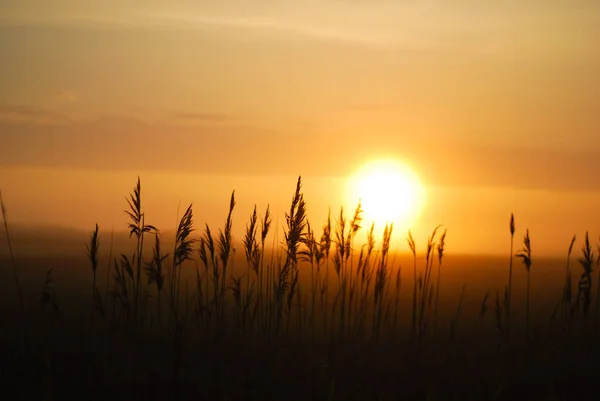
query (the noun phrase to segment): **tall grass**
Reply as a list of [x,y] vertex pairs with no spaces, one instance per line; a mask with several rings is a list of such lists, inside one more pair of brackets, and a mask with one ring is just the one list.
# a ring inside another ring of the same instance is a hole
[[[425,268],[422,276],[420,276],[418,282],[419,284],[420,308],[418,308],[419,313],[418,326],[418,337],[419,342],[425,334],[428,323],[426,319],[427,311],[431,304],[431,298],[433,295],[433,290],[431,282],[431,279],[435,257],[436,244],[435,240],[437,232],[441,226],[437,226],[428,239],[425,260]],[[441,254],[443,256],[443,249]]]
[[283,265],[278,267],[274,285],[276,314],[276,325],[275,330],[276,334],[280,333],[282,327],[284,316],[284,306],[287,306],[287,318],[289,323],[291,311],[292,303],[298,289],[298,267],[297,265],[300,245],[305,242],[306,212],[306,204],[301,190],[302,184],[301,177],[299,177],[296,186],[296,190],[292,200],[289,212],[285,214],[287,228],[284,234],[284,241],[285,261]]
[[[466,327],[462,320],[467,290],[463,285],[453,311],[444,316],[446,290],[441,288],[447,281],[446,229],[434,228],[421,250],[409,229],[405,245],[412,256],[413,289],[403,300],[405,270],[389,255],[394,225],[385,225],[379,242],[375,240],[375,225],[362,228],[362,207],[360,202],[351,217],[345,215],[343,207],[333,223],[330,212],[320,231],[310,224],[302,187],[302,177],[298,178],[285,220],[282,242],[278,241],[269,205],[261,217],[257,205],[250,211],[243,238],[239,242],[243,247],[245,263],[240,272],[234,264],[233,212],[237,202],[232,191],[224,227],[216,231],[207,225],[196,231],[193,204],[189,205],[178,222],[172,252],[164,253],[165,239],[157,227],[146,225],[141,199],[140,177],[128,199],[129,233],[136,241],[129,252],[113,256],[111,244],[107,273],[113,277],[102,301],[96,279],[100,262],[100,231],[97,224],[87,244],[87,254],[91,267],[94,329],[104,322],[113,328],[112,335],[119,329],[136,334],[135,340],[140,341],[147,322],[159,329],[151,334],[165,336],[176,348],[175,366],[181,367],[184,342],[210,352],[219,345],[232,347],[231,353],[239,352],[238,345],[250,344],[254,341],[272,345],[287,344],[316,346],[326,344],[332,353],[349,345],[370,343],[377,347],[387,341],[421,350],[444,344],[458,345],[458,327]],[[516,344],[514,307],[524,308],[526,337],[530,341],[537,340],[531,333],[532,320],[536,324],[541,318],[530,313],[532,250],[529,228],[525,233],[521,249],[513,255],[515,223],[510,215],[511,255],[508,285],[496,292],[495,305],[491,288],[483,299],[475,329],[484,333],[486,324],[494,324],[499,332],[498,346]],[[562,300],[566,333],[574,323],[573,314],[580,305],[586,318],[595,295],[597,317],[599,313],[600,288],[592,294],[592,275],[599,264],[586,232],[580,260],[582,271],[577,298],[573,303],[571,292],[572,271],[570,261],[576,237],[572,239],[568,251]],[[521,260],[527,272],[525,305],[513,299],[513,256]],[[58,310],[52,270],[48,270],[39,303]],[[152,253],[144,256],[144,234],[151,234]],[[275,243],[269,259],[266,249],[270,234]],[[366,243],[360,244],[358,240],[360,230],[366,230]],[[189,287],[187,278],[194,274],[196,283]],[[108,294],[112,296],[112,317],[109,311]],[[329,281],[329,263],[335,268]],[[140,265],[145,274],[142,280],[138,271]],[[488,320],[488,308],[494,311]],[[199,260],[194,272],[192,263]],[[8,226],[3,209],[6,231]]]
[[310,287],[311,291],[310,312],[308,324],[312,333],[314,334],[316,314],[316,297],[319,286],[318,276],[320,273],[320,262],[321,258],[319,246],[316,240],[314,231],[312,230],[309,222],[307,220],[307,226],[305,239],[304,241],[305,249],[300,251],[300,256],[301,260],[310,264]]
[[441,282],[441,270],[445,248],[445,242],[447,231],[446,229],[441,237],[437,248],[438,258],[438,266],[437,279],[435,301],[434,324],[435,325],[434,330],[435,332],[437,329],[438,320],[439,304],[439,297]]
[[108,260],[108,264],[106,274],[105,290],[104,305],[104,309],[107,311],[110,280],[110,275],[112,268],[112,259],[114,240],[114,224],[111,231],[111,233],[109,251]]
[[95,305],[99,305],[101,308],[103,304],[102,301],[99,297],[100,295],[96,285],[96,272],[98,267],[99,261],[99,227],[97,223],[93,232],[90,240],[90,244],[86,244],[87,250],[87,255],[90,261],[91,265],[93,278],[92,285],[92,308],[91,319],[93,320],[94,315]]
[[595,262],[594,254],[589,240],[589,234],[586,232],[584,244],[582,246],[582,255],[579,259],[579,262],[583,270],[579,282],[578,288],[577,307],[582,303],[584,316],[587,317],[591,303],[592,279],[593,269]]
[[393,224],[386,224],[383,235],[379,265],[375,274],[374,295],[374,335],[376,339],[379,338],[380,334],[387,310],[387,305],[386,300],[387,296],[389,275],[388,262],[390,244],[393,228]]
[[346,289],[348,298],[347,301],[347,313],[344,320],[348,321],[347,327],[348,335],[350,335],[352,330],[351,323],[353,309],[353,305],[356,289],[356,277],[353,273],[354,269],[354,240],[357,233],[361,228],[363,211],[362,206],[362,201],[359,200],[359,202],[356,208],[352,219],[349,226],[349,232],[346,241],[346,252],[350,260],[350,265],[346,267]]
[[509,274],[508,285],[506,293],[506,335],[508,342],[510,342],[511,322],[512,291],[513,262],[514,243],[515,227],[515,221],[514,214],[511,214],[509,226],[510,234],[511,238],[510,249]]
[[148,284],[150,285],[154,284],[156,286],[157,296],[157,315],[159,328],[161,327],[162,321],[161,317],[162,315],[162,308],[161,297],[165,279],[164,266],[165,261],[170,255],[161,253],[161,245],[160,234],[157,229],[154,234],[155,236],[155,241],[153,249],[152,258],[147,264],[145,268],[148,279]]
[[572,294],[572,273],[570,264],[572,251],[576,240],[576,235],[574,235],[571,241],[568,249],[566,265],[566,272],[564,290],[563,288],[562,302],[565,324],[568,324],[569,320],[571,316]]
[[413,289],[412,308],[411,331],[411,340],[414,341],[416,337],[417,319],[417,293],[418,289],[417,280],[418,280],[417,273],[417,266],[416,245],[415,241],[410,230],[409,229],[407,239],[408,245],[413,256]]
[[51,320],[53,326],[55,322],[60,315],[60,310],[58,306],[56,295],[56,289],[54,283],[53,274],[53,270],[51,267],[47,272],[43,284],[41,294],[39,299],[39,303],[42,308],[48,307],[50,304],[52,312]]
[[[245,328],[248,309],[253,296],[253,292],[260,278],[260,262],[262,258],[261,249],[257,238],[258,232],[258,217],[256,204],[250,219],[249,224],[246,225],[246,231],[243,243],[248,271],[246,275],[246,293],[244,305],[240,305],[243,310],[242,317],[244,330]],[[254,274],[254,279],[252,282],[252,288],[250,285],[250,276]]]
[[[265,246],[266,240],[270,231],[272,223],[272,217],[270,213],[270,206],[268,205],[265,212],[264,218],[262,218],[260,237],[261,244],[260,261],[259,287],[258,290],[258,301],[260,302],[264,300],[264,310],[266,311],[268,304],[269,300],[268,295],[269,297],[268,291],[270,279],[268,272],[266,273],[267,287],[266,296],[263,295],[265,290],[264,291],[265,277],[264,269],[265,257]],[[265,326],[267,321],[266,312],[263,315],[263,329]]]
[[595,328],[596,332],[598,331],[600,320],[600,269],[597,267],[600,267],[600,245],[597,245],[598,255],[597,259],[596,260],[595,266],[598,271],[598,281],[596,295],[596,300],[595,321]]
[[3,221],[6,237],[8,247],[13,271],[13,274],[17,290],[18,299],[21,309],[24,309],[24,304],[22,290],[21,288],[17,271],[17,267],[12,245],[9,229],[6,210],[1,190],[0,192],[0,209],[2,213]]
[[[374,223],[373,223],[368,233],[367,237],[366,252],[364,245],[361,249],[356,275],[359,282],[358,291],[358,304],[356,316],[355,330],[357,335],[360,335],[364,332],[365,320],[369,307],[369,297],[376,261],[372,260],[372,255],[375,248]],[[396,306],[398,303],[397,298],[396,300]],[[384,229],[384,235],[386,232]]]
[[[225,224],[216,237],[208,224],[197,239],[192,237],[195,231],[192,204],[188,206],[178,224],[172,253],[162,253],[162,235],[156,227],[146,224],[142,204],[141,180],[139,176],[132,192],[127,199],[130,237],[136,236],[136,244],[133,253],[112,257],[112,235],[107,274],[112,272],[113,322],[132,317],[139,323],[155,319],[159,328],[163,325],[163,292],[167,287],[170,327],[175,330],[186,322],[191,298],[196,317],[196,327],[199,333],[214,329],[217,336],[232,332],[249,335],[260,332],[280,335],[295,330],[306,333],[314,340],[320,335],[338,339],[364,338],[370,332],[374,340],[380,338],[384,328],[397,335],[400,322],[402,270],[389,257],[393,225],[385,226],[381,243],[376,247],[373,223],[367,231],[367,242],[356,248],[354,242],[357,234],[362,228],[362,208],[360,201],[349,221],[342,207],[333,227],[330,212],[319,237],[308,220],[306,203],[302,191],[302,180],[299,176],[289,210],[285,215],[284,238],[278,251],[273,249],[270,262],[265,253],[266,243],[272,227],[272,216],[268,205],[263,216],[259,217],[257,205],[252,209],[242,241],[247,272],[237,276],[229,274],[234,247],[232,214],[235,207],[235,190],[231,195]],[[424,252],[422,270],[418,269],[417,244],[408,230],[407,242],[413,265],[412,306],[409,328],[410,338],[421,343],[429,333],[437,336],[440,322],[440,298],[447,229],[438,237],[439,225],[428,238]],[[596,263],[587,234],[580,263],[584,269],[579,287],[578,302],[572,305],[570,291],[571,271],[569,262],[575,236],[569,247],[563,295],[563,305],[566,325],[573,309],[580,303],[586,315],[592,298],[590,288],[593,269]],[[103,301],[97,288],[100,236],[97,224],[86,249],[92,270],[92,295],[95,307],[92,311],[105,316],[108,304],[108,295]],[[527,337],[530,333],[531,244],[528,229],[523,240],[523,248],[515,255],[521,259],[527,270],[527,291],[525,303]],[[504,290],[505,323],[502,309],[496,308],[497,328],[509,338],[512,291],[512,260],[511,256],[508,286]],[[194,255],[198,256],[203,269],[195,268],[196,283],[190,294],[186,281],[182,279],[187,261],[194,260]],[[144,260],[144,233],[153,235],[152,256]],[[337,283],[329,283],[329,260],[333,263]],[[301,269],[300,262],[304,262],[307,288],[300,281]],[[515,228],[514,215],[510,217],[511,251]],[[140,280],[139,266],[145,271],[146,281]],[[157,301],[153,312],[147,309],[152,299]],[[497,292],[496,302],[498,306],[502,294]],[[329,291],[334,293],[333,302],[329,302]],[[457,323],[451,319],[451,332]]]
[[218,317],[219,325],[224,325],[224,316],[226,305],[226,299],[225,295],[228,263],[231,255],[233,246],[232,227],[232,214],[235,207],[235,190],[232,194],[230,199],[229,210],[225,225],[223,230],[219,230],[217,244],[218,260],[220,261],[222,270],[220,280],[220,286],[217,298],[218,300]]
[[531,256],[531,245],[529,231],[527,228],[523,241],[523,248],[518,252],[516,256],[520,258],[527,271],[527,277],[526,300],[526,332],[527,338],[529,338],[530,330],[530,277],[532,261]]
[[323,323],[324,331],[327,331],[329,312],[329,265],[332,240],[331,209],[329,209],[327,220],[323,227],[323,232],[319,244],[319,252],[325,260],[325,270],[324,277],[322,281],[322,287],[320,292],[322,309],[324,310],[323,315]]
[[137,182],[132,193],[126,198],[129,208],[125,213],[130,217],[131,221],[128,226],[131,238],[134,234],[137,240],[137,245],[135,253],[136,257],[136,269],[135,278],[133,281],[133,314],[136,319],[138,316],[140,301],[140,290],[144,239],[144,235],[157,229],[153,226],[145,223],[145,216],[142,210],[142,190],[140,177],[138,176]]
[[193,213],[192,204],[190,204],[181,219],[176,231],[175,242],[172,260],[171,283],[171,294],[172,312],[175,322],[178,318],[177,314],[179,310],[179,303],[181,296],[181,270],[184,263],[192,258],[193,250],[193,245],[196,241],[190,237],[193,231]]

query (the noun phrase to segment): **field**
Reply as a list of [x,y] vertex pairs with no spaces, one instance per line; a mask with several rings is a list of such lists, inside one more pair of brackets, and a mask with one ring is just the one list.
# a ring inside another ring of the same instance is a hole
[[[5,217],[0,254],[3,328],[2,333],[1,387],[14,399],[162,399],[435,400],[563,400],[596,399],[600,298],[597,250],[587,234],[566,245],[563,259],[537,257],[528,233],[506,215],[506,257],[456,255],[445,247],[446,227],[433,227],[429,243],[415,243],[410,235],[405,239],[410,253],[397,253],[390,245],[393,236],[406,236],[389,226],[381,233],[371,232],[361,219],[361,209],[332,212],[329,220],[313,227],[309,223],[299,178],[282,232],[274,228],[270,214],[250,211],[249,222],[232,222],[235,194],[222,227],[206,227],[195,223],[193,204],[184,211],[174,236],[161,236],[161,230],[145,221],[139,180],[128,199],[129,226],[114,233],[91,228],[89,234],[14,228]],[[232,224],[246,225],[245,238],[232,238]],[[358,232],[368,232],[366,244],[356,242]]]

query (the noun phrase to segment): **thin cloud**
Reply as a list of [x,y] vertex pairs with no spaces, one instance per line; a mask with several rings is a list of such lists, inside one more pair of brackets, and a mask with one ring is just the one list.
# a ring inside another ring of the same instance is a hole
[[[49,124],[14,123],[5,119],[0,121],[0,128],[4,146],[0,147],[0,166],[43,166],[116,170],[147,169],[215,174],[250,175],[264,174],[273,175],[296,173],[319,176],[346,176],[368,155],[385,154],[407,160],[429,185],[455,187],[506,187],[536,189],[599,191],[600,183],[594,177],[600,167],[600,154],[591,150],[587,152],[476,145],[472,143],[453,141],[432,141],[422,138],[392,137],[374,134],[367,143],[359,137],[350,135],[325,135],[320,131],[308,132],[304,130],[273,132],[260,127],[228,124],[182,125],[163,123],[159,124],[145,122],[129,117],[105,116],[101,118],[82,120],[72,120],[61,126]],[[7,106],[0,108],[0,115],[18,115],[22,121],[39,121],[55,114],[32,109]],[[326,160],[325,164],[306,163],[307,153],[315,160]],[[136,157],[131,159],[131,149],[136,149]],[[334,147],[338,152],[330,152]]]
[[[270,33],[269,40],[276,40],[283,35],[385,49],[419,51],[441,50],[467,52],[483,55],[492,55],[527,48],[527,41],[515,41],[514,38],[527,37],[536,42],[551,43],[545,46],[545,51],[556,52],[552,27],[556,21],[570,20],[586,24],[591,23],[589,13],[583,14],[581,10],[569,11],[568,15],[555,5],[545,8],[528,8],[524,6],[472,7],[449,5],[438,0],[419,4],[392,3],[370,4],[366,2],[349,3],[337,2],[309,2],[300,5],[294,2],[272,4],[261,9],[241,2],[234,8],[226,5],[204,4],[193,9],[184,9],[180,6],[172,5],[162,10],[145,4],[136,7],[120,4],[109,11],[90,10],[81,5],[79,9],[61,10],[41,8],[0,13],[0,26],[69,26],[82,29],[117,30],[160,29],[191,31],[213,29],[221,29]],[[505,28],[508,21],[515,28],[509,37]]]
[[52,111],[26,106],[0,105],[0,123],[14,125],[24,125],[22,124],[33,125],[49,126],[66,125],[71,121],[66,116]]
[[98,8],[87,2],[69,3],[68,8],[58,0],[51,3],[40,1],[37,6],[15,5],[0,12],[0,25],[67,25],[95,29],[159,28],[180,29],[203,29],[207,27],[223,27],[235,29],[265,30],[330,40],[379,46],[407,47],[428,45],[460,46],[465,40],[464,34],[482,36],[482,41],[495,42],[494,38],[505,33],[508,22],[520,29],[536,30],[536,24],[556,23],[570,18],[582,22],[597,22],[598,5],[591,1],[573,7],[557,0],[546,1],[543,6],[514,1],[503,2],[499,4],[470,3],[456,4],[440,0],[412,2],[326,1],[283,1],[266,4],[250,4],[245,1],[216,3],[176,4],[160,7],[147,1],[133,2],[117,2],[111,7]]
[[394,105],[371,103],[373,104],[366,103],[362,104],[355,104],[351,105],[346,108],[347,111],[358,112],[373,112],[388,111],[396,109]]
[[274,18],[265,17],[211,16],[193,16],[181,14],[145,13],[124,13],[119,15],[91,15],[83,14],[61,15],[24,15],[0,16],[0,26],[48,26],[55,27],[68,26],[91,29],[161,29],[194,30],[219,27],[235,29],[276,31],[293,35],[321,39],[379,46],[389,46],[394,43],[379,35],[359,33],[333,27],[322,27]]
[[[279,35],[271,37],[276,39],[282,34],[345,43],[387,48],[394,47],[420,47],[425,39],[420,32],[413,32],[415,27],[410,17],[412,10],[403,6],[400,11],[394,7],[389,7],[390,13],[378,6],[368,7],[369,15],[363,19],[363,7],[357,8],[351,5],[328,3],[315,3],[310,7],[301,7],[297,5],[278,7],[274,5],[263,13],[259,13],[251,8],[231,9],[215,7],[192,11],[178,9],[174,7],[163,10],[154,10],[148,7],[136,9],[123,9],[118,12],[93,11],[83,9],[68,11],[44,10],[44,12],[31,10],[0,14],[0,26],[44,26],[59,27],[68,26],[83,29],[117,30],[140,29],[201,30],[215,28],[224,28],[232,30],[274,32]],[[400,33],[397,29],[397,24],[402,24],[404,28]]]
[[79,95],[77,91],[73,90],[69,90],[65,89],[66,90],[60,90],[54,93],[53,97],[52,98],[55,102],[60,103],[73,103],[79,101]]
[[227,114],[222,113],[200,112],[178,112],[176,113],[171,113],[168,117],[168,122],[178,124],[222,124],[234,122],[237,120],[232,116]]
[[244,29],[277,31],[301,36],[355,43],[360,43],[369,45],[388,46],[394,44],[389,39],[380,35],[359,33],[346,29],[332,26],[326,27],[271,17],[264,17],[210,16],[196,16],[172,14],[168,15],[148,15],[147,20],[155,23],[159,26],[167,26],[192,29],[208,26],[232,28]]

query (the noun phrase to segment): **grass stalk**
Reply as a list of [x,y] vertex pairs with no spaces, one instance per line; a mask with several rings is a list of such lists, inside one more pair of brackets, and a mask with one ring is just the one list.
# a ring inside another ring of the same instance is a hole
[[434,318],[434,332],[437,331],[438,318],[439,308],[439,297],[441,281],[441,270],[443,259],[445,247],[445,241],[447,230],[445,230],[441,237],[440,242],[437,249],[438,255],[438,267],[436,289],[435,301]]
[[527,278],[526,301],[526,336],[529,340],[530,332],[530,275],[532,262],[531,255],[531,245],[530,240],[529,229],[527,229],[523,241],[523,247],[516,256],[521,258],[522,262],[526,268],[527,272]]
[[114,242],[114,224],[111,230],[111,231],[111,233],[109,251],[108,264],[106,277],[105,288],[105,294],[104,303],[105,301],[104,307],[106,311],[108,304],[109,285],[110,281],[110,274],[112,267],[113,250]]
[[583,270],[579,283],[577,305],[583,302],[583,315],[587,318],[591,302],[592,280],[592,276],[595,259],[589,239],[589,234],[586,232],[585,240],[582,246],[582,255],[579,259],[579,262]]
[[417,281],[417,268],[416,245],[414,239],[410,230],[408,232],[407,241],[410,249],[413,256],[413,295],[412,304],[411,327],[411,333],[410,335],[411,341],[415,341],[416,337],[417,315],[417,292],[418,288]]
[[87,255],[90,261],[92,270],[93,277],[92,284],[92,290],[91,294],[92,296],[92,300],[91,321],[93,321],[95,307],[94,303],[96,295],[97,288],[96,287],[96,273],[99,261],[99,227],[97,223],[93,232],[89,244],[86,244],[87,250]]
[[17,290],[17,293],[19,304],[22,310],[24,309],[24,304],[22,290],[21,288],[17,271],[17,267],[12,245],[7,217],[7,214],[1,190],[0,192],[0,208],[2,213],[4,226],[6,235],[7,243],[11,260],[11,266],[12,264],[14,278]]
[[510,343],[511,321],[512,290],[513,263],[514,241],[515,227],[515,223],[514,214],[511,214],[510,222],[509,227],[511,238],[510,252],[509,271],[508,287],[506,301],[506,335],[508,343]]
[[570,319],[570,314],[572,302],[572,274],[570,264],[573,247],[576,241],[576,235],[574,235],[571,241],[569,246],[566,264],[566,268],[565,285],[563,291],[563,311],[565,324],[567,324],[568,329],[568,323]]

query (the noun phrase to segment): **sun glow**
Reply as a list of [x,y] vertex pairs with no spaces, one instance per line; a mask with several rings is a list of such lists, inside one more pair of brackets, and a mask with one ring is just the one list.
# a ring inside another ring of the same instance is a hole
[[355,207],[358,201],[361,200],[363,211],[363,220],[366,226],[374,222],[377,228],[382,228],[387,223],[394,223],[395,228],[406,229],[411,228],[419,218],[425,203],[425,190],[423,185],[416,173],[406,165],[398,161],[392,160],[380,160],[364,165],[351,176],[347,183],[348,201],[353,202]]

